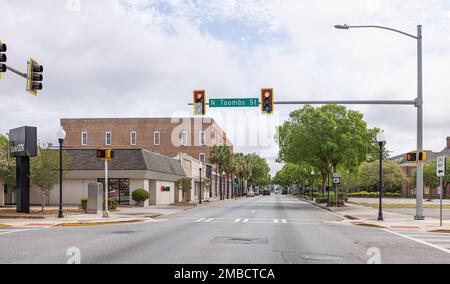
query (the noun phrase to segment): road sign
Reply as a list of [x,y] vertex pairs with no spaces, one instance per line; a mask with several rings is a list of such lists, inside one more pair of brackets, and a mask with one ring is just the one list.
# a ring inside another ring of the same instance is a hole
[[340,184],[340,175],[335,173],[334,175],[333,173],[333,182],[335,185]]
[[241,99],[211,99],[209,102],[209,107],[214,108],[222,108],[243,107],[259,107],[260,103],[258,98],[245,98]]
[[444,156],[442,157],[438,157],[437,160],[437,177],[444,177],[446,174],[446,157]]

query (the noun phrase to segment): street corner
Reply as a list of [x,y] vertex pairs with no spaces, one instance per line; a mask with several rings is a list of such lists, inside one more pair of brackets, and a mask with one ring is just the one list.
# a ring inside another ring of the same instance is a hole
[[166,221],[162,219],[158,219],[142,217],[141,218],[127,219],[116,219],[94,220],[89,220],[71,221],[55,224],[51,227],[59,228],[70,227],[94,227],[101,226],[120,225],[135,224],[139,224],[158,223]]

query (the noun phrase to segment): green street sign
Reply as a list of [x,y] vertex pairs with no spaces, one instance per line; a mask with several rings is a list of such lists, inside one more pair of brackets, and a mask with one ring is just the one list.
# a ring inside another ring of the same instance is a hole
[[214,108],[222,108],[243,107],[259,107],[260,103],[258,98],[246,98],[242,99],[211,99],[209,102],[209,107]]

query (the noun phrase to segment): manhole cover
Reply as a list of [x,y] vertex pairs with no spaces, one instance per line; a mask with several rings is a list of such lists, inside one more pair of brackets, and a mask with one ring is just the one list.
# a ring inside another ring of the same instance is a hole
[[212,243],[229,244],[236,244],[255,245],[263,245],[268,244],[268,239],[266,238],[250,238],[232,237],[217,237],[213,239]]
[[311,254],[307,255],[301,255],[300,257],[305,260],[314,261],[332,262],[336,262],[343,261],[343,258],[334,256],[324,255],[316,255]]

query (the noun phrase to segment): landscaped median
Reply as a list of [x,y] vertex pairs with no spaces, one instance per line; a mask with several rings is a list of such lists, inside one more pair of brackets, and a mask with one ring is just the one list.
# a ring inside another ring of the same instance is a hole
[[147,222],[151,220],[149,217],[148,220],[141,219],[125,220],[102,221],[82,222],[75,222],[61,223],[54,226],[55,227],[87,227],[100,226],[113,225],[128,224],[139,223],[143,223]]

